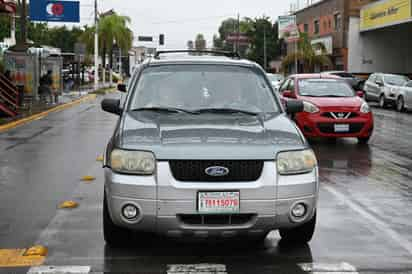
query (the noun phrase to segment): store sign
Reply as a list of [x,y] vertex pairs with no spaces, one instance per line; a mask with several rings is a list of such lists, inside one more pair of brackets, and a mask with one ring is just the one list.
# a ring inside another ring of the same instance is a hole
[[[311,43],[317,55],[325,54],[330,55],[334,54],[333,53],[333,40],[332,36],[327,36],[329,37],[324,37],[311,40]],[[320,48],[319,45],[322,45]]]
[[365,6],[361,11],[361,19],[360,30],[365,31],[394,25],[409,21],[412,21],[412,0],[384,0]]
[[280,16],[278,19],[278,26],[279,30],[278,31],[279,39],[283,39],[289,42],[297,41],[296,40],[300,38],[299,31],[299,30],[296,23],[296,16]]
[[30,0],[30,21],[41,21],[64,22],[71,22],[76,23],[80,22],[80,8],[79,1],[62,1],[40,0]]

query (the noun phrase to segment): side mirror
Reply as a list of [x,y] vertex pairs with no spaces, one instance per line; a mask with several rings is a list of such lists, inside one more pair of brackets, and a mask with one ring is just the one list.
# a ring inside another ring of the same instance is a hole
[[117,86],[117,90],[121,92],[125,92],[126,93],[127,92],[126,85],[124,84],[118,84]]
[[283,91],[282,95],[284,96],[282,97],[291,98],[296,98],[296,97],[293,91],[289,90],[284,90],[286,91]]
[[356,91],[356,95],[361,98],[365,97],[364,96],[364,92],[362,91]]
[[114,99],[105,99],[101,102],[101,106],[103,110],[110,113],[115,114],[120,116],[122,112],[122,110],[120,107],[120,100]]
[[287,101],[286,102],[286,110],[288,114],[294,114],[305,111],[304,110],[304,105],[302,101],[298,100],[289,100]]

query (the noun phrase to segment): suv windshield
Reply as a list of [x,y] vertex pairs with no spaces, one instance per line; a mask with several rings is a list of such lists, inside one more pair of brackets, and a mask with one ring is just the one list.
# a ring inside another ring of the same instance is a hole
[[400,86],[404,86],[409,80],[409,78],[405,76],[397,75],[384,75],[384,79],[385,83],[390,84],[388,85]]
[[304,79],[299,81],[299,93],[301,96],[318,97],[351,97],[355,96],[354,92],[346,82],[333,79]]
[[278,112],[279,109],[268,85],[263,77],[251,69],[243,67],[223,65],[166,65],[150,67],[144,70],[133,93],[130,105],[128,110],[134,110],[154,108],[172,108],[191,111],[199,111],[209,109],[231,109],[246,112],[258,113],[267,112]]

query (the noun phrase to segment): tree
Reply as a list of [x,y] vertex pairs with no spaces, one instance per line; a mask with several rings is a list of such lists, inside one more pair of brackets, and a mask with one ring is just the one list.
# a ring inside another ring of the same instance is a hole
[[203,34],[199,34],[196,36],[195,43],[195,49],[198,50],[205,50],[206,48],[206,41]]
[[332,62],[330,58],[326,53],[326,50],[323,44],[318,44],[312,45],[306,33],[300,33],[301,36],[298,42],[298,51],[290,53],[283,59],[282,64],[282,70],[287,72],[287,68],[291,65],[294,64],[296,59],[297,59],[299,63],[303,65],[303,69],[305,73],[315,72],[315,66],[331,66]]

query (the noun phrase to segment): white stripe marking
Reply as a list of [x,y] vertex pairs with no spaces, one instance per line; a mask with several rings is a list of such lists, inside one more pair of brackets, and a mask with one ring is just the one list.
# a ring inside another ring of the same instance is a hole
[[86,274],[90,273],[91,267],[89,266],[36,266],[38,267],[33,267],[26,273],[29,274]]
[[309,272],[313,274],[320,273],[324,274],[329,273],[333,273],[337,274],[341,273],[354,274],[358,274],[356,267],[348,263],[344,262],[336,264],[326,263],[304,263],[298,264],[301,269],[306,272]]
[[173,265],[168,265],[167,268],[167,274],[186,274],[188,273],[193,274],[197,273],[202,274],[210,273],[211,274],[227,274],[226,270],[226,266],[222,264],[194,264],[188,265],[180,264],[177,264]]
[[353,210],[359,214],[366,219],[375,224],[376,227],[388,235],[388,236],[412,255],[412,244],[408,240],[404,238],[395,231],[388,225],[382,221],[378,219],[366,211],[360,206],[353,202],[347,198],[341,193],[329,186],[324,186],[324,189],[332,194],[339,200],[347,205]]

